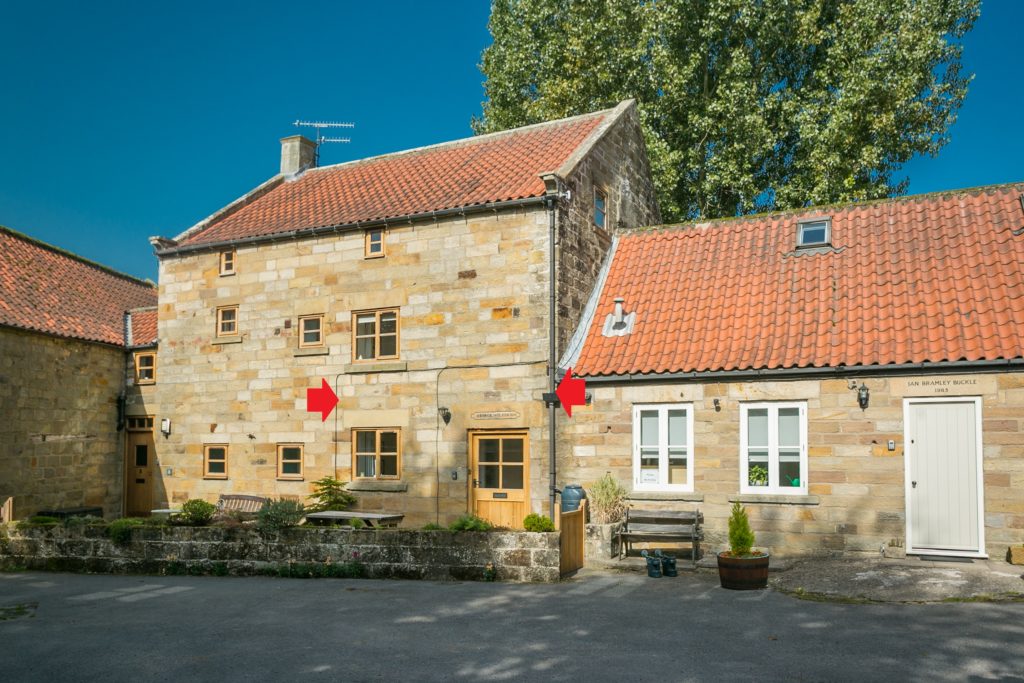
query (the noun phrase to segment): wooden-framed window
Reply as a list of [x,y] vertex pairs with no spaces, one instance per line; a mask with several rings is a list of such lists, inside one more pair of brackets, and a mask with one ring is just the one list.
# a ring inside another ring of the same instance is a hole
[[378,429],[353,429],[353,479],[396,479],[400,477],[401,446],[400,429],[394,428],[382,428]]
[[150,416],[143,417],[126,417],[126,426],[129,431],[152,431],[154,424],[154,418]]
[[324,345],[324,314],[299,316],[299,348],[320,347]]
[[634,491],[693,491],[693,404],[639,404],[633,406]]
[[203,470],[205,479],[228,479],[227,463],[228,453],[228,446],[225,444],[209,444],[204,446],[204,466]]
[[741,444],[740,463],[740,493],[806,495],[808,490],[807,433],[807,407],[805,402],[771,403],[742,403],[740,429]]
[[385,250],[384,228],[374,228],[366,230],[365,235],[365,258],[377,258],[386,256]]
[[223,337],[238,336],[238,305],[221,307],[217,308],[217,316],[216,337]]
[[137,352],[134,354],[135,380],[135,384],[153,384],[156,380],[156,354],[152,352]]
[[279,444],[277,447],[277,464],[278,479],[284,479],[301,480],[303,477],[303,452],[304,448],[302,444]]
[[219,261],[220,267],[219,271],[221,276],[231,275],[235,274],[235,259],[236,253],[234,249],[221,251],[219,255]]
[[608,204],[607,193],[603,190],[599,188],[594,188],[594,213],[593,215],[594,225],[603,229],[607,229]]
[[353,312],[353,356],[356,361],[395,359],[399,358],[399,335],[398,328],[399,314],[397,308]]

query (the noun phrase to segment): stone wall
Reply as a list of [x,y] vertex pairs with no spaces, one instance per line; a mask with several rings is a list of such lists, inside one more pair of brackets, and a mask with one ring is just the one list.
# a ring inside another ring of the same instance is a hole
[[120,348],[0,327],[0,502],[13,495],[15,518],[23,518],[35,514],[38,510],[59,507],[100,506],[108,516],[122,512],[122,435],[116,430],[117,400],[125,370],[125,354]]
[[[577,326],[611,242],[613,231],[659,224],[661,220],[638,114],[635,105],[626,109],[604,134],[564,181],[572,194],[570,201],[559,203],[558,264],[559,272],[558,295],[558,349],[560,355]],[[608,206],[606,229],[602,230],[594,224],[594,188],[600,188],[607,194]]]
[[[559,485],[572,482],[588,486],[609,471],[629,489],[634,507],[669,509],[701,509],[705,514],[708,552],[725,547],[730,502],[740,500],[747,507],[758,544],[779,555],[851,552],[878,553],[882,545],[903,546],[906,536],[904,434],[904,398],[919,396],[981,396],[986,550],[993,557],[1003,557],[1009,544],[1024,540],[1024,373],[897,377],[868,376],[855,379],[870,389],[869,407],[862,411],[846,379],[712,383],[588,384],[594,398],[592,408],[574,408],[573,419],[560,421]],[[740,406],[743,401],[805,400],[808,411],[808,495],[795,497],[740,495]],[[634,492],[632,407],[636,403],[692,403],[694,415],[693,491],[688,493]]]
[[111,542],[104,527],[36,527],[23,529],[0,530],[0,565],[45,569],[107,573],[225,573],[243,575],[260,573],[284,565],[325,565],[356,562],[364,565],[367,577],[442,580],[482,580],[487,563],[493,563],[499,580],[537,582],[559,581],[559,537],[557,533],[371,530],[295,528],[276,533],[243,528],[141,527],[133,530],[131,543],[122,547]]

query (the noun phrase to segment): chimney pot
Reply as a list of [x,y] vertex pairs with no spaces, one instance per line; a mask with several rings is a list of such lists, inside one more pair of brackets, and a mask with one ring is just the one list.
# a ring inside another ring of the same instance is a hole
[[301,135],[295,135],[281,139],[281,157],[280,174],[285,175],[294,175],[316,165],[316,143]]

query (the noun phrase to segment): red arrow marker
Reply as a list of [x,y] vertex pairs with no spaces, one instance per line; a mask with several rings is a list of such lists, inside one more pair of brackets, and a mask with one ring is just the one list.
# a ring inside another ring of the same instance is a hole
[[584,405],[586,401],[585,384],[585,380],[578,378],[572,378],[572,368],[569,368],[556,389],[556,393],[562,406],[566,411],[570,419],[572,415],[572,406],[577,405]]
[[338,398],[325,379],[322,379],[322,384],[321,388],[307,388],[307,412],[320,412],[322,415],[322,422],[326,420],[338,402]]

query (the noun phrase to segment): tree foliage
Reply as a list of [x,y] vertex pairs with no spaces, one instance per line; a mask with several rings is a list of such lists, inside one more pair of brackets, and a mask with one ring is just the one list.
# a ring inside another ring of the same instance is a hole
[[610,107],[627,98],[637,99],[662,213],[669,218],[729,216],[757,211],[890,196],[905,192],[906,182],[896,179],[900,166],[916,154],[935,155],[946,141],[971,77],[962,72],[960,40],[979,15],[977,0],[493,0],[489,27],[495,42],[484,51],[481,69],[487,79],[482,118],[473,121],[476,132],[490,132]]

